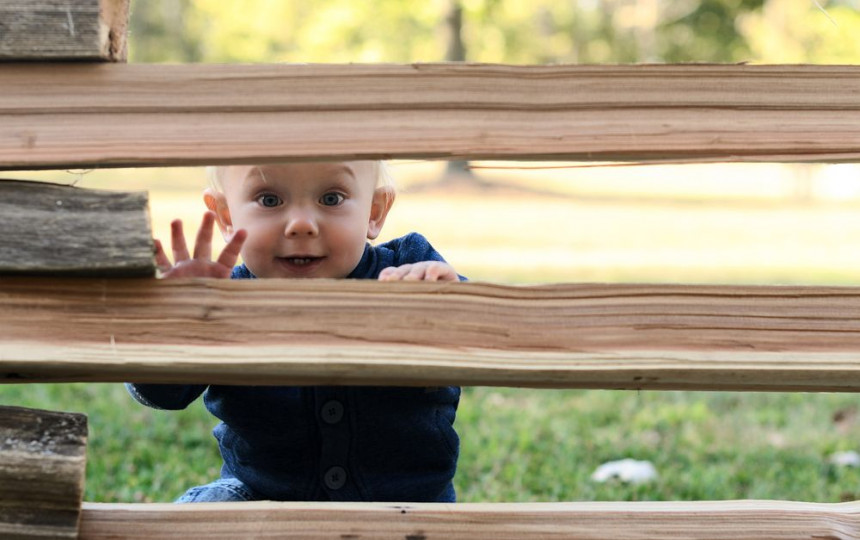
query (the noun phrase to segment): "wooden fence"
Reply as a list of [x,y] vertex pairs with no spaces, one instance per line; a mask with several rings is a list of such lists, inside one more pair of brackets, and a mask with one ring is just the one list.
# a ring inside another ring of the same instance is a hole
[[[502,286],[486,284],[173,280],[116,276],[153,273],[145,221],[145,200],[127,201],[121,212],[107,204],[79,204],[83,189],[13,199],[18,183],[5,190],[3,216],[18,216],[0,238],[0,271],[12,274],[0,278],[0,382],[136,381],[260,384],[456,384],[583,388],[830,390],[855,391],[860,387],[860,289],[828,287],[756,287],[609,285]],[[354,65],[166,66],[38,63],[0,63],[0,169],[256,162],[329,157],[552,158],[702,161],[852,161],[860,157],[860,66],[638,66]],[[213,537],[364,538],[860,538],[859,503],[825,504],[778,501],[505,504],[275,503],[175,505],[81,503],[86,419],[2,408],[0,419],[0,537],[161,538]],[[40,250],[8,240],[8,233],[35,216],[40,228],[61,219],[85,227],[112,218],[120,225],[99,245],[78,245],[85,267],[55,262],[48,242]],[[88,50],[115,50],[127,1],[76,0],[77,10],[61,11],[70,2],[0,3],[24,18],[41,16],[29,7],[40,4],[53,22],[91,16],[105,30]],[[56,57],[18,44],[19,52],[0,36],[0,59]],[[106,263],[130,237],[138,240],[127,259]],[[212,343],[212,338],[239,324],[241,341]],[[44,487],[60,474],[70,488],[59,493]],[[15,263],[29,256],[42,262],[34,267]]]

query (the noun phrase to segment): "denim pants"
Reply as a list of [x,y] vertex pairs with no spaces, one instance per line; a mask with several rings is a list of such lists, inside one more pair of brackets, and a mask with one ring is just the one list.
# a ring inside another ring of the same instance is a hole
[[174,502],[178,503],[215,502],[242,502],[258,500],[252,493],[249,488],[236,478],[222,478],[205,485],[191,488]]

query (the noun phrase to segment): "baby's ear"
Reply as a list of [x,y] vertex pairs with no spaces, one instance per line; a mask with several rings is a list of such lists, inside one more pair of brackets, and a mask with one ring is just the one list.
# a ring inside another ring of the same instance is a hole
[[229,241],[233,234],[233,227],[229,209],[224,194],[208,187],[204,192],[204,203],[209,210],[215,213],[217,222],[220,230],[225,241]]
[[377,188],[374,192],[367,232],[367,238],[372,240],[378,237],[381,231],[388,213],[392,206],[395,198],[395,191],[390,187],[385,186]]

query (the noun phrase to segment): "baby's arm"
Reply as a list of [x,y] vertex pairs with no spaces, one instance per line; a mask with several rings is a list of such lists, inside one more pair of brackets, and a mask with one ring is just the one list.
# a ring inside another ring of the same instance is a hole
[[[222,252],[217,261],[211,261],[211,247],[215,214],[211,212],[206,212],[196,238],[193,259],[189,256],[181,221],[177,219],[171,223],[171,236],[172,248],[175,264],[171,263],[166,254],[160,241],[155,240],[156,251],[155,256],[157,266],[163,278],[192,277],[205,277],[228,278],[237,259],[242,245],[247,235],[244,231],[237,231]],[[177,410],[183,409],[197,398],[206,389],[206,385],[148,384],[125,383],[126,388],[135,400],[147,406],[159,409]]]
[[166,410],[180,410],[185,408],[204,392],[206,385],[148,384],[125,383],[126,389],[136,401],[149,407]]
[[236,231],[216,261],[211,261],[212,249],[212,241],[215,216],[214,212],[205,212],[195,243],[193,258],[189,255],[183,231],[182,222],[175,219],[171,224],[171,238],[174,263],[170,262],[160,241],[155,239],[155,259],[158,268],[163,278],[190,277],[201,277],[228,278],[238,258],[242,246],[247,236],[244,230]]
[[452,266],[442,261],[424,261],[419,263],[406,264],[395,267],[389,267],[382,270],[379,275],[379,281],[459,281],[459,276]]

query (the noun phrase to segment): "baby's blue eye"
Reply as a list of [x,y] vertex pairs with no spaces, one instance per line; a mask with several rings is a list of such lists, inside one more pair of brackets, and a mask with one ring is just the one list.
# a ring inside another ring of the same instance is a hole
[[275,207],[281,204],[281,200],[278,196],[270,194],[266,194],[258,196],[257,202],[264,207]]
[[323,195],[320,199],[320,203],[325,206],[336,206],[342,202],[345,198],[342,194],[334,192],[330,192]]

